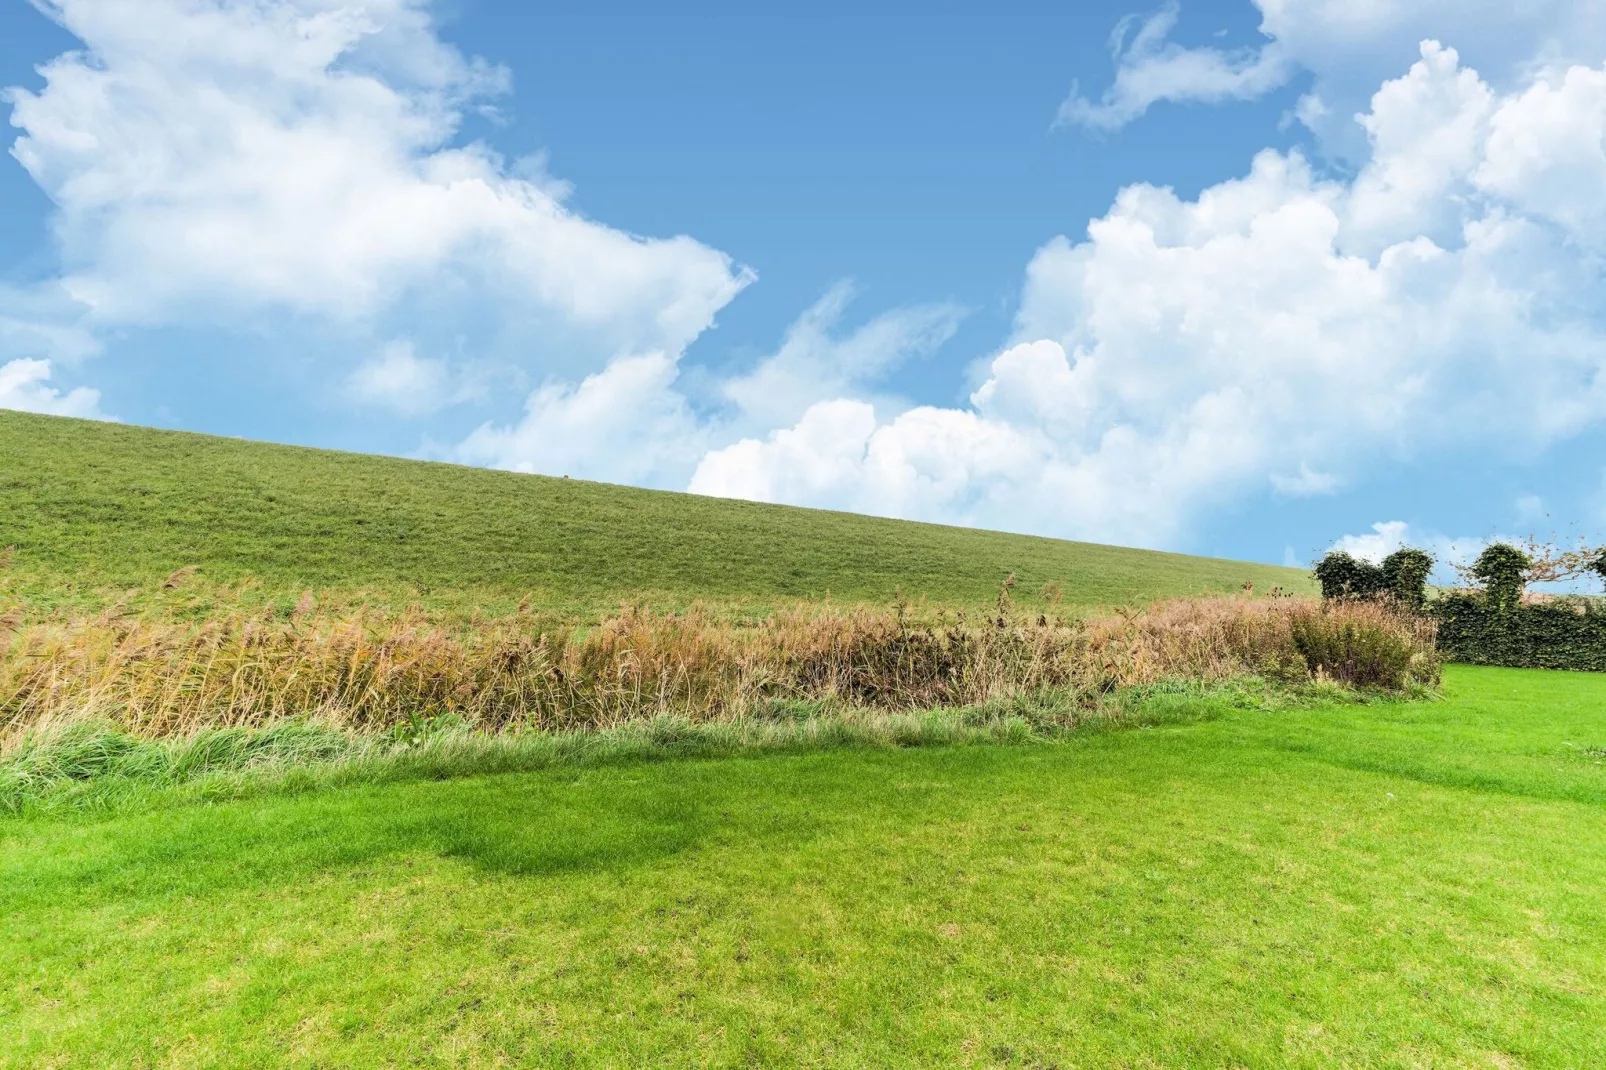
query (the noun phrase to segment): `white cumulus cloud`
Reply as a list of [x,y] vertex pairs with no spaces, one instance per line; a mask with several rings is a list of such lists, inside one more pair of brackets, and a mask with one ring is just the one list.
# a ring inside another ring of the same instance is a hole
[[388,315],[439,319],[464,306],[470,320],[494,320],[558,349],[583,350],[594,364],[620,352],[681,348],[752,278],[723,254],[689,238],[645,239],[586,219],[565,205],[563,187],[478,145],[456,143],[465,107],[504,87],[506,75],[441,43],[422,0],[43,0],[38,4],[85,44],[42,65],[43,88],[8,92],[17,137],[10,151],[56,204],[55,226],[65,267],[61,285],[102,323],[230,322],[243,312],[291,312],[351,323]]
[[99,391],[86,387],[79,387],[65,392],[51,385],[53,368],[49,360],[23,358],[0,364],[0,408],[46,414],[103,420],[114,419],[101,411]]
[[[850,284],[835,285],[790,326],[778,350],[755,361],[748,369],[713,381],[708,411],[696,416],[680,382],[679,354],[661,352],[621,359],[575,387],[552,382],[534,395],[521,422],[511,427],[483,426],[456,450],[456,457],[516,470],[611,479],[632,472],[630,481],[665,487],[685,487],[703,451],[719,443],[793,423],[819,403],[869,389],[892,368],[933,351],[951,337],[963,312],[950,304],[895,308],[849,330],[841,322],[854,293]],[[629,461],[613,455],[627,450],[638,455]],[[869,410],[863,401],[843,402]]]
[[1298,68],[1278,42],[1272,41],[1259,48],[1224,49],[1183,47],[1168,39],[1178,20],[1181,8],[1177,0],[1170,0],[1160,10],[1143,20],[1130,15],[1119,22],[1111,38],[1111,52],[1116,62],[1116,79],[1097,102],[1087,99],[1076,86],[1061,106],[1056,123],[1109,130],[1125,126],[1160,101],[1187,101],[1208,103],[1255,98],[1286,83]]
[[1342,487],[1342,480],[1333,474],[1314,470],[1307,464],[1302,462],[1294,473],[1272,472],[1271,483],[1277,492],[1288,497],[1312,497],[1336,493]]
[[[1369,0],[1363,3],[1335,3],[1330,0],[1253,0],[1260,12],[1263,43],[1252,48],[1184,47],[1170,39],[1182,8],[1173,0],[1144,20],[1123,20],[1113,41],[1116,66],[1114,82],[1096,102],[1075,91],[1061,107],[1060,121],[1109,130],[1125,125],[1159,102],[1212,102],[1252,98],[1287,84],[1302,70],[1313,75],[1314,84],[1295,114],[1339,149],[1359,148],[1350,119],[1380,82],[1405,65],[1419,40],[1452,40],[1498,89],[1506,90],[1530,78],[1535,69],[1597,64],[1606,57],[1606,9],[1592,0],[1533,0],[1516,4],[1494,0]],[[1139,27],[1128,41],[1127,29]]]
[[850,331],[841,331],[840,324],[854,291],[847,282],[834,286],[791,325],[777,351],[757,361],[751,370],[723,379],[718,390],[737,412],[732,426],[770,428],[797,420],[813,403],[865,388],[910,359],[928,355],[952,337],[963,312],[948,304],[895,308]]
[[1041,470],[1032,444],[1007,426],[988,422],[971,412],[929,407],[912,408],[879,425],[873,405],[844,398],[811,406],[795,426],[774,431],[764,439],[744,439],[703,457],[688,488],[696,493],[832,507],[867,513],[995,526],[1000,520],[995,508],[1020,481],[1031,481]]
[[[1175,544],[1190,519],[1213,504],[1272,489],[1284,494],[1325,494],[1381,458],[1460,442],[1498,440],[1504,447],[1537,449],[1606,419],[1606,289],[1589,206],[1601,190],[1593,166],[1600,144],[1560,145],[1598,117],[1597,67],[1545,73],[1533,85],[1503,96],[1459,64],[1455,51],[1426,41],[1410,71],[1379,88],[1360,124],[1372,147],[1367,163],[1351,182],[1322,177],[1297,153],[1261,152],[1246,176],[1206,189],[1193,201],[1149,185],[1128,186],[1080,242],[1057,238],[1039,251],[1028,268],[1013,345],[995,357],[967,408],[889,413],[870,428],[864,408],[817,406],[794,427],[713,452],[698,468],[694,489],[1151,544]],[[833,442],[827,464],[808,459],[807,442]],[[1536,107],[1551,115],[1547,124],[1525,125],[1521,116]],[[1535,160],[1576,161],[1558,169],[1528,167]],[[1523,128],[1522,142],[1501,132]]]
[[675,387],[679,372],[677,357],[658,352],[620,358],[576,385],[551,382],[530,395],[522,421],[510,427],[484,424],[449,454],[455,460],[525,472],[578,476],[610,482],[658,486],[683,485],[706,446],[707,434]]
[[349,378],[348,385],[354,396],[363,402],[388,408],[406,416],[430,412],[454,401],[450,372],[444,359],[418,357],[413,342],[401,340],[390,343],[376,356],[358,367]]

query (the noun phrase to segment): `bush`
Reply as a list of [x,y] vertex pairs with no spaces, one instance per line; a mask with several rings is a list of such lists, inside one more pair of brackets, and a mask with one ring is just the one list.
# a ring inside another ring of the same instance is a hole
[[[1582,599],[1526,602],[1523,597],[1526,582],[1535,565],[1531,556],[1508,544],[1496,543],[1487,548],[1468,571],[1484,586],[1481,593],[1457,593],[1438,600],[1431,609],[1439,625],[1440,646],[1448,660],[1473,664],[1585,671],[1606,671],[1606,614],[1597,603]],[[1606,554],[1589,561],[1589,568],[1606,576]]]
[[1292,644],[1312,674],[1358,688],[1402,690],[1416,684],[1436,684],[1440,676],[1433,622],[1387,603],[1340,601],[1326,602],[1290,615]]

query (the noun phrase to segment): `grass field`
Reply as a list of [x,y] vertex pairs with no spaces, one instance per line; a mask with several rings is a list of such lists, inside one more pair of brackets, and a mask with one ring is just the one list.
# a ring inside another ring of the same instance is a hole
[[0,820],[0,1066],[448,1066],[1591,1067],[1606,1063],[1606,678],[1509,670],[1452,669],[1443,701],[1277,710],[1214,708],[1213,719],[1081,736],[1058,744],[859,750],[722,760],[624,764],[437,782],[403,782],[99,816]]
[[[535,607],[584,620],[615,609],[623,599],[673,609],[700,601],[735,612],[764,610],[814,599],[888,604],[896,594],[953,608],[987,605],[1009,573],[1017,575],[1016,600],[1039,605],[1056,584],[1068,608],[1141,603],[1164,597],[1234,590],[1246,582],[1307,592],[1312,581],[1300,570],[456,467],[0,411],[0,546],[17,546],[10,568],[0,576],[33,609],[65,603],[96,608],[111,601],[188,605],[198,585],[256,582],[251,596],[293,604],[309,588],[371,608],[417,602],[442,611],[504,613],[528,598]],[[174,595],[161,590],[170,573],[195,565],[201,572]]]
[[[1078,610],[1241,589],[1310,591],[1308,574],[1290,569],[0,412],[0,624],[12,672],[0,822],[0,1066],[1353,1066],[1580,1067],[1606,1064],[1606,677],[1452,669],[1441,700],[1411,703],[1342,691],[1340,667],[1406,666],[1373,684],[1398,689],[1437,679],[1429,640],[1384,608],[1229,598],[1087,621],[1012,611],[906,627],[898,596],[941,612],[991,605],[1010,574],[1016,606]],[[525,684],[580,689],[598,717],[530,722]],[[693,670],[750,688],[691,724]],[[519,732],[466,716],[492,685],[515,688]],[[909,688],[956,679],[976,685],[936,710]],[[868,610],[741,619],[824,599]],[[707,613],[601,620],[623,602]],[[416,721],[454,726],[407,742]]]

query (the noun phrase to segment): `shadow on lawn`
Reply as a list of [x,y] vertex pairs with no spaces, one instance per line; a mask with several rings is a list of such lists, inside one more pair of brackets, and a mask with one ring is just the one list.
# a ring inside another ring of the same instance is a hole
[[527,877],[550,877],[572,872],[631,869],[688,850],[701,841],[715,824],[705,806],[687,797],[667,799],[656,793],[646,797],[626,795],[591,801],[583,811],[539,812],[515,805],[492,814],[482,812],[432,816],[416,843],[441,855],[465,860],[490,873]]
[[[102,822],[68,822],[0,828],[0,909],[209,894],[224,889],[273,888],[424,854],[461,859],[489,874],[539,878],[584,871],[629,870],[689,850],[709,834],[720,820],[693,785],[666,779],[631,785],[614,778],[513,776],[461,781],[414,783],[240,805],[190,807]],[[29,839],[34,850],[18,850]]]
[[[0,821],[0,911],[146,901],[240,889],[279,889],[432,856],[463,860],[489,876],[559,878],[570,873],[631,870],[695,849],[706,841],[803,844],[829,832],[835,822],[928,820],[934,809],[949,819],[993,798],[993,775],[1022,761],[1053,761],[1060,748],[958,747],[902,750],[845,750],[515,773],[449,780],[415,780],[98,815],[91,812]],[[1083,744],[1105,738],[1093,732]]]

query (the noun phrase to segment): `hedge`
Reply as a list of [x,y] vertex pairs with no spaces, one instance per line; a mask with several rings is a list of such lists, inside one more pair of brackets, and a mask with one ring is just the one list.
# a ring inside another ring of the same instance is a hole
[[1481,595],[1453,594],[1433,602],[1428,610],[1438,621],[1438,647],[1446,660],[1470,664],[1606,672],[1606,612],[1595,602],[1567,601],[1502,606]]

